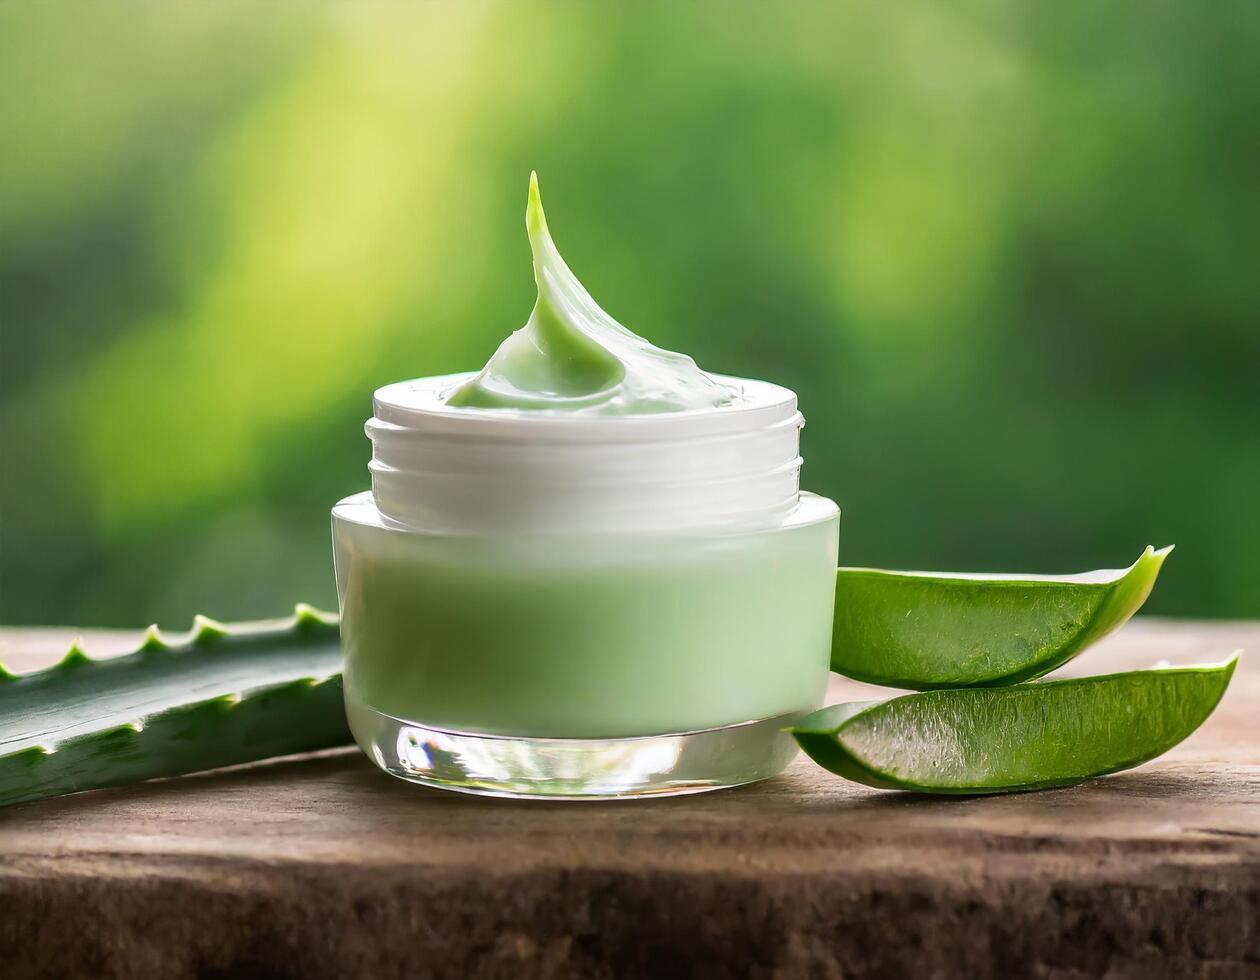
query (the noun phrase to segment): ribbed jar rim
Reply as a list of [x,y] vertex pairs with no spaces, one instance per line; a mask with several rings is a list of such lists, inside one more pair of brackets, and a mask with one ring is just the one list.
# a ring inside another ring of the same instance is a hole
[[370,465],[375,503],[385,518],[405,526],[433,532],[484,533],[634,532],[653,530],[714,529],[740,530],[773,526],[789,515],[799,502],[799,431],[803,423],[793,391],[764,381],[716,376],[739,393],[731,404],[717,408],[650,415],[605,416],[513,409],[449,408],[444,399],[470,373],[415,379],[385,386],[374,393],[374,416],[365,426],[374,450]]

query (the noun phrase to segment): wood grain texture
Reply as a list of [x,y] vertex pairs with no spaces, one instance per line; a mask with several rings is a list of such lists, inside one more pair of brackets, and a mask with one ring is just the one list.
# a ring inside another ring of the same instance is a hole
[[[800,758],[784,776],[756,786],[685,798],[573,804],[482,800],[418,788],[390,779],[352,749],[0,809],[0,977],[673,977],[1258,977],[1260,966],[1260,624],[1139,620],[1082,657],[1066,673],[1096,673],[1156,663],[1217,661],[1238,647],[1250,648],[1219,710],[1191,740],[1142,769],[1062,790],[992,798],[942,799],[874,790],[839,780]],[[0,660],[24,669],[57,659],[70,633],[0,630]],[[133,637],[91,633],[88,653],[122,650]],[[836,678],[832,699],[871,696],[871,688]]]

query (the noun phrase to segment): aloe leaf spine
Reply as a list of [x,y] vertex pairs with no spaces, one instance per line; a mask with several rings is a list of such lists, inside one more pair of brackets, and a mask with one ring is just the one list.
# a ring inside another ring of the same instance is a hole
[[134,652],[93,660],[76,640],[56,666],[18,675],[0,666],[0,805],[198,771],[350,743],[342,702],[341,655],[337,618],[300,603],[290,618],[229,624],[198,616],[189,632],[169,637],[151,626]]

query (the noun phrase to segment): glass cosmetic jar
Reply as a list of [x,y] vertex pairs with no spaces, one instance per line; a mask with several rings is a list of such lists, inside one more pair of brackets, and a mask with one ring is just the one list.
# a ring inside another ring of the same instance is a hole
[[345,654],[345,706],[356,741],[378,766],[403,779],[449,789],[500,796],[596,798],[687,793],[741,784],[775,775],[795,756],[795,744],[782,729],[821,704],[828,676],[840,513],[834,502],[799,490],[799,432],[803,423],[793,392],[766,382],[721,377],[740,394],[728,405],[711,410],[616,416],[451,408],[445,399],[469,374],[406,381],[377,390],[367,432],[373,446],[372,491],[345,498],[332,511],[335,560]]

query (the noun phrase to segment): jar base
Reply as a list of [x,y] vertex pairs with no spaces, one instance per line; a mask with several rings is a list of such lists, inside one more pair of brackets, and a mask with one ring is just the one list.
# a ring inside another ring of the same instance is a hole
[[684,795],[737,786],[769,778],[781,772],[798,752],[794,739],[783,731],[804,714],[799,712],[701,731],[609,739],[549,738],[467,733],[438,729],[387,715],[365,706],[347,703],[347,714],[358,744],[381,769],[403,780],[430,787],[484,796],[557,800],[600,800]]

